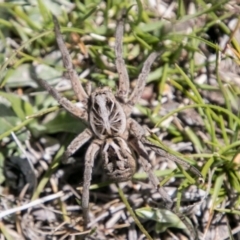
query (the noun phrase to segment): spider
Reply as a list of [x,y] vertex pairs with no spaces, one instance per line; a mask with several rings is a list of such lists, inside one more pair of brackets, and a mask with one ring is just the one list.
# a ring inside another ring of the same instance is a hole
[[86,227],[90,220],[89,215],[89,190],[95,158],[99,155],[103,162],[104,169],[108,178],[116,182],[129,181],[135,172],[136,168],[136,160],[138,160],[147,174],[154,188],[160,192],[162,199],[169,209],[172,204],[172,200],[164,189],[159,186],[159,180],[153,173],[146,147],[153,150],[158,154],[163,157],[181,164],[186,169],[188,169],[200,177],[201,175],[198,170],[182,160],[169,154],[162,149],[148,141],[145,135],[145,130],[130,116],[133,106],[139,101],[145,86],[146,79],[150,71],[151,66],[156,59],[160,56],[160,52],[154,52],[149,55],[143,64],[143,67],[138,77],[137,83],[131,94],[128,72],[123,58],[122,47],[122,43],[124,28],[123,20],[119,20],[117,24],[116,31],[115,53],[116,57],[115,63],[117,72],[119,76],[118,87],[115,94],[109,87],[99,87],[92,91],[88,87],[85,91],[78,78],[77,72],[74,70],[70,55],[64,43],[57,18],[53,16],[54,27],[57,43],[62,55],[63,63],[71,82],[73,90],[82,107],[76,105],[61,95],[44,80],[38,79],[39,83],[55,98],[62,107],[78,118],[86,122],[87,128],[74,139],[67,148],[62,159],[65,161],[87,142],[91,142],[85,154],[85,163],[83,187],[82,198],[82,208],[84,224]]

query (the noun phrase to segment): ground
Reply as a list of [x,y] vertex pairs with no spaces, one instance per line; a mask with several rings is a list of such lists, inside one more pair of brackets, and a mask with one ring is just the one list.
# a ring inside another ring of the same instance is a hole
[[198,239],[240,239],[239,208],[240,177],[239,172],[239,130],[240,126],[239,113],[239,95],[240,79],[239,75],[240,41],[239,17],[240,7],[238,1],[130,1],[66,1],[31,0],[29,1],[0,1],[0,8],[0,181],[0,219],[1,239],[190,239],[193,235],[177,216],[162,207],[160,194],[154,190],[143,170],[138,163],[137,170],[132,180],[118,184],[112,183],[105,176],[100,158],[95,159],[90,196],[91,222],[91,231],[84,231],[82,219],[81,202],[85,147],[80,149],[73,157],[72,164],[65,165],[61,163],[61,156],[72,139],[85,128],[84,124],[61,108],[57,103],[36,81],[35,74],[49,83],[70,100],[76,101],[62,64],[61,56],[56,44],[51,13],[56,15],[60,23],[65,43],[70,53],[75,67],[84,86],[91,81],[93,88],[106,85],[115,90],[118,78],[114,63],[115,59],[114,50],[116,24],[122,10],[127,9],[124,38],[124,55],[133,88],[145,58],[153,51],[162,51],[162,55],[153,64],[142,98],[134,109],[132,117],[148,130],[150,139],[173,155],[181,157],[202,172],[202,179],[172,162],[159,157],[155,152],[149,150],[149,154],[154,171],[179,210],[189,219],[190,228],[196,229]]

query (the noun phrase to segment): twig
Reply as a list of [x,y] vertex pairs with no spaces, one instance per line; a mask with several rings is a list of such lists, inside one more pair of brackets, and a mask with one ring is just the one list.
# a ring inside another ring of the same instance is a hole
[[50,201],[63,196],[63,191],[61,191],[55,194],[49,195],[40,199],[35,200],[22,206],[14,208],[4,211],[0,213],[0,219],[1,219],[8,215],[15,213],[19,211],[22,211],[29,208],[37,205],[42,204],[45,202]]
[[126,207],[128,210],[130,214],[134,220],[135,224],[138,226],[141,231],[146,237],[149,240],[153,240],[152,238],[140,222],[138,218],[136,216],[134,212],[128,202],[122,190],[119,186],[118,184],[117,184],[119,195],[126,206]]

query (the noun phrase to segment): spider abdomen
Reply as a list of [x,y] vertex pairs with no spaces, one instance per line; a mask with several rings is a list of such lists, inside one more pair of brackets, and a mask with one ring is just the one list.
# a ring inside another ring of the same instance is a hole
[[108,178],[114,181],[119,182],[127,181],[127,180],[131,179],[136,170],[136,162],[134,158],[131,150],[125,140],[119,137],[114,137],[116,138],[110,138],[106,139],[103,145],[101,153],[101,156],[104,162],[104,168],[107,174]]

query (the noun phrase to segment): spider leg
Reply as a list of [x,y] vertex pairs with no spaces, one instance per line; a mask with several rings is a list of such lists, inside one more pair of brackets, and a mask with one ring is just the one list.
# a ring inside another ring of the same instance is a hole
[[89,188],[91,183],[93,164],[94,166],[94,160],[99,151],[100,147],[98,143],[92,142],[87,151],[85,155],[85,160],[84,179],[83,185],[82,202],[82,209],[83,213],[84,227],[87,228],[87,224],[89,223]]
[[63,97],[52,87],[45,81],[41,79],[38,78],[37,80],[43,88],[44,88],[57,100],[59,104],[63,106],[66,110],[74,115],[79,118],[85,120],[87,120],[88,116],[87,111],[86,111],[82,108],[77,107],[77,106],[70,101],[64,97]]
[[74,70],[70,55],[64,43],[60,30],[60,27],[57,19],[53,14],[54,29],[58,46],[61,52],[63,60],[63,64],[67,71],[72,85],[73,90],[75,94],[80,102],[86,102],[88,96],[84,89],[83,88],[79,80],[78,81],[78,76],[75,70]]
[[129,127],[134,136],[138,139],[146,146],[150,148],[154,151],[160,156],[179,164],[186,170],[188,170],[199,177],[199,179],[202,179],[202,175],[199,170],[185,161],[168,153],[164,150],[163,149],[147,140],[145,136],[145,132],[143,128],[134,120],[130,118],[128,121]]
[[122,20],[120,20],[117,25],[116,32],[116,36],[115,34],[116,39],[115,46],[115,54],[116,58],[115,63],[119,77],[119,81],[118,86],[117,96],[123,100],[125,102],[127,99],[128,94],[129,90],[129,78],[127,70],[124,59],[123,58],[123,50],[122,43],[123,37],[124,25]]
[[184,214],[173,209],[173,202],[165,190],[159,186],[159,181],[157,177],[153,173],[151,164],[148,162],[151,160],[149,160],[147,152],[144,146],[141,141],[135,138],[133,139],[132,139],[130,143],[135,150],[140,156],[139,160],[145,172],[148,173],[149,178],[154,187],[158,190],[161,196],[164,201],[166,209],[167,209],[177,215],[186,226],[189,231],[190,235],[195,239],[196,239],[197,234],[195,230],[191,224],[187,221],[184,215]]
[[129,99],[128,103],[132,105],[134,105],[138,102],[142,95],[145,85],[147,77],[150,71],[150,69],[152,65],[155,60],[161,53],[157,52],[152,52],[145,61],[143,65],[142,71],[138,77],[137,83]]
[[163,200],[166,205],[167,209],[171,209],[173,203],[167,192],[162,188],[159,185],[159,181],[155,174],[154,174],[152,170],[152,165],[151,167],[149,156],[144,146],[141,142],[141,141],[135,138],[131,139],[130,143],[134,150],[138,153],[139,156],[139,160],[145,172],[147,173],[152,184],[159,192]]
[[145,138],[142,138],[141,142],[142,141],[144,145],[149,147],[159,155],[180,165],[186,170],[188,170],[199,177],[199,179],[202,179],[202,175],[199,170],[185,161],[168,153],[164,150],[162,149],[158,146],[152,143]]
[[69,157],[72,155],[81,147],[92,138],[92,133],[88,128],[86,129],[76,137],[74,138],[67,148],[67,149],[64,154],[62,160],[63,163],[67,163]]
[[131,144],[133,148],[139,155],[139,159],[142,166],[144,170],[148,175],[150,180],[153,185],[159,192],[161,196],[166,204],[166,206],[170,209],[172,205],[172,201],[171,199],[165,190],[159,186],[159,181],[157,177],[154,174],[152,170],[152,165],[151,167],[149,156],[141,140],[145,133],[144,129],[134,120],[130,118],[128,121],[129,128],[134,137],[135,138],[131,139]]

